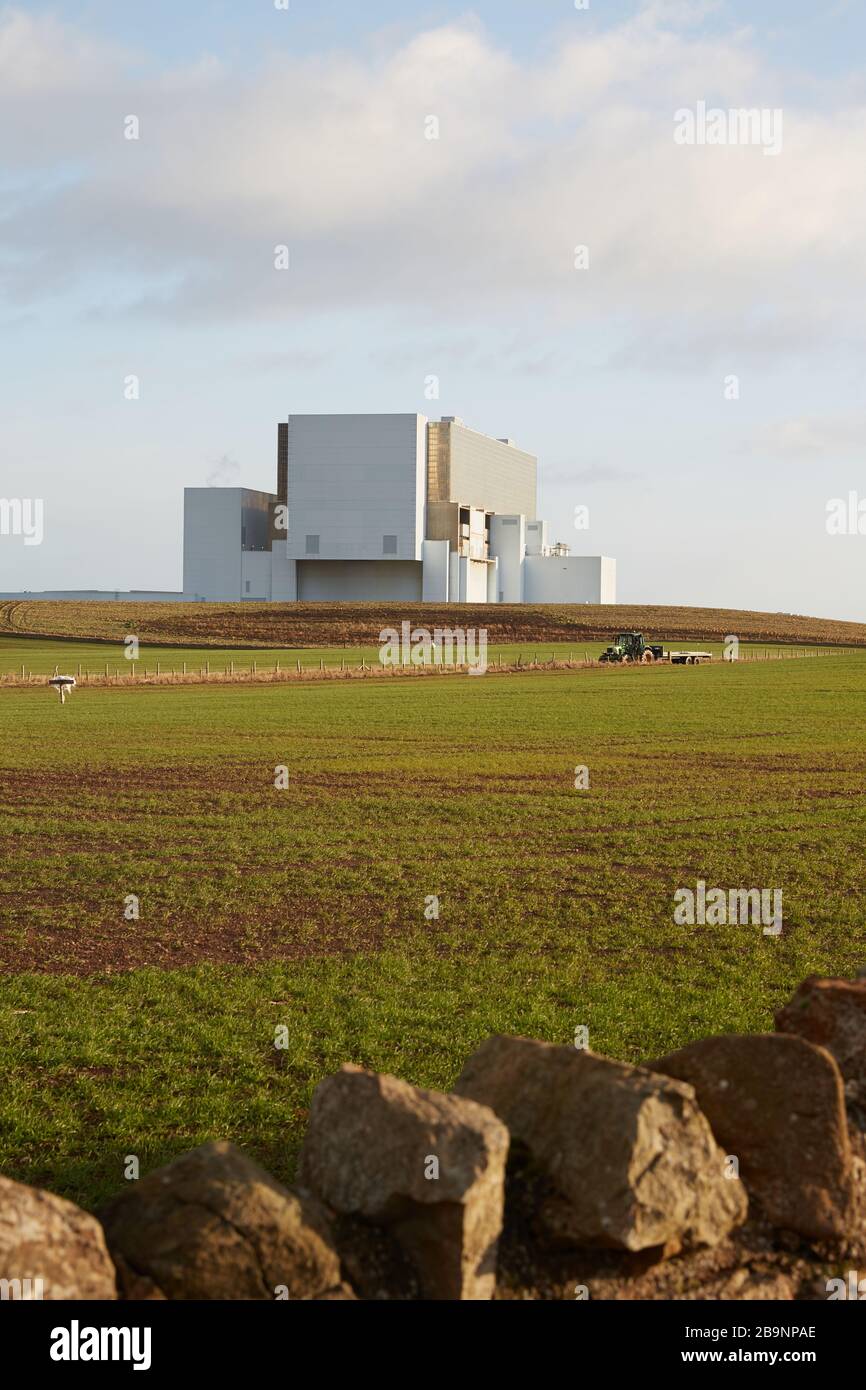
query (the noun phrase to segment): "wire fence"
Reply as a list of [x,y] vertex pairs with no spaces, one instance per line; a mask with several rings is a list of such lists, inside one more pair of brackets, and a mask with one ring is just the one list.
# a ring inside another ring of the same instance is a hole
[[[406,678],[475,673],[513,674],[526,672],[596,668],[607,671],[656,669],[674,664],[667,658],[646,662],[605,662],[583,650],[577,654],[570,652],[567,658],[552,652],[548,658],[541,652],[507,661],[494,655],[481,671],[471,664],[437,662],[386,664],[361,659],[359,663],[344,658],[330,664],[321,658],[317,667],[299,660],[285,665],[278,661],[268,666],[257,662],[237,668],[233,661],[222,664],[205,661],[199,664],[186,661],[168,666],[163,663],[130,662],[126,669],[111,662],[94,669],[77,663],[74,669],[61,672],[59,665],[54,667],[53,678],[63,674],[75,675],[76,685],[109,686],[295,682],[363,678]],[[703,658],[698,664],[729,665],[758,662],[852,655],[862,648],[769,648],[743,650],[734,662],[718,657]],[[32,671],[24,664],[15,672],[0,673],[0,684],[7,686],[43,686],[52,679],[52,675]]]

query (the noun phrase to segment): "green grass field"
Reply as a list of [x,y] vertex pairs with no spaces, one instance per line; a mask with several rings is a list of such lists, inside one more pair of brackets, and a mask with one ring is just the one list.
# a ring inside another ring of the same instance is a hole
[[[157,671],[181,673],[185,665],[189,674],[207,669],[213,674],[250,671],[255,665],[259,671],[273,670],[278,662],[282,670],[294,670],[298,661],[303,669],[316,669],[322,661],[331,670],[341,665],[379,664],[379,647],[370,644],[305,648],[246,648],[175,646],[141,643],[139,660],[135,664],[135,674],[139,676]],[[125,658],[123,643],[12,636],[0,634],[0,676],[28,675],[49,677],[56,671],[75,675],[88,674],[94,677],[117,674],[124,677],[132,675],[133,664]],[[489,642],[487,655],[491,664],[501,658],[504,664],[515,663],[519,655],[524,662],[597,658],[607,643],[582,637],[575,641]],[[838,647],[741,642],[741,654],[744,659],[775,659],[789,656],[838,655]],[[660,638],[668,648],[695,647],[721,656],[724,644],[698,636],[691,638]]]
[[[303,648],[205,648],[151,645],[142,643],[135,673],[153,672],[158,662],[163,672],[173,670],[180,673],[185,662],[189,672],[198,672],[207,664],[212,673],[223,672],[233,664],[235,672],[250,671],[254,663],[260,671],[274,668],[279,661],[282,670],[293,670],[299,660],[303,668],[318,668],[322,660],[328,668],[339,667],[341,661],[357,667],[363,658],[367,664],[379,665],[378,647],[373,645]],[[77,675],[79,668],[96,676],[104,674],[107,664],[110,674],[130,675],[132,663],[125,658],[122,644],[0,636],[0,674],[20,674],[22,667],[35,675],[51,676],[57,666],[62,671]],[[500,655],[506,664],[521,654],[526,661],[535,656],[545,661],[555,654],[557,659],[567,659],[571,653],[575,660],[584,660],[584,651],[595,658],[603,649],[603,644],[587,640],[579,643],[491,643],[487,649],[490,660],[498,660]],[[721,651],[721,644],[714,644],[706,649]]]
[[[473,1045],[497,1030],[568,1042],[586,1024],[593,1049],[636,1062],[713,1031],[772,1029],[772,1013],[808,973],[849,974],[866,962],[863,862],[866,816],[866,652],[827,659],[412,681],[81,689],[64,707],[44,688],[0,690],[2,873],[0,1171],[92,1204],[121,1185],[125,1154],[138,1154],[144,1170],[209,1137],[230,1137],[283,1179],[290,1179],[313,1086],[346,1059],[418,1082],[448,1088]],[[753,927],[676,926],[673,893],[700,878],[712,886],[782,888],[785,931],[776,939]],[[140,920],[123,918],[127,894],[140,897]],[[575,766],[589,767],[590,790],[574,790]],[[439,920],[425,919],[425,899],[440,896]],[[289,788],[274,789],[274,769],[288,767]],[[283,1024],[289,1046],[273,1046]]]

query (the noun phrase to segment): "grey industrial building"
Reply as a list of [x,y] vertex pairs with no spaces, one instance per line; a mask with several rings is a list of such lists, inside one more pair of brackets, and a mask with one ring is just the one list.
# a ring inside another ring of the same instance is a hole
[[430,421],[418,414],[317,415],[292,415],[277,427],[277,492],[270,494],[243,488],[186,488],[184,516],[184,596],[201,600],[474,602],[535,603],[615,603],[615,561],[607,557],[570,555],[568,546],[550,544],[548,524],[536,515],[537,459],[506,438],[494,438],[470,429],[457,416]]

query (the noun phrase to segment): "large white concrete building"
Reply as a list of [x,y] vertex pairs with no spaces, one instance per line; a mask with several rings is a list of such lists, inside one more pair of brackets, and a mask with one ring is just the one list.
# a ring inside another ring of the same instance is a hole
[[564,544],[551,545],[547,522],[536,517],[537,459],[505,439],[495,439],[469,429],[455,416],[433,422],[418,414],[292,416],[278,427],[277,493],[271,494],[240,488],[186,488],[184,496],[184,598],[208,601],[254,600],[551,603],[615,603],[615,561],[602,556],[572,556]]

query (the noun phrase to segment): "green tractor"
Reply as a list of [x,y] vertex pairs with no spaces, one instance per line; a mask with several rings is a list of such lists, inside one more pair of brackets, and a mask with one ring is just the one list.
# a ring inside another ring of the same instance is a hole
[[626,631],[618,634],[615,641],[600,657],[600,661],[606,663],[641,663],[645,664],[664,659],[667,655],[662,646],[646,643],[642,633],[635,631]]

